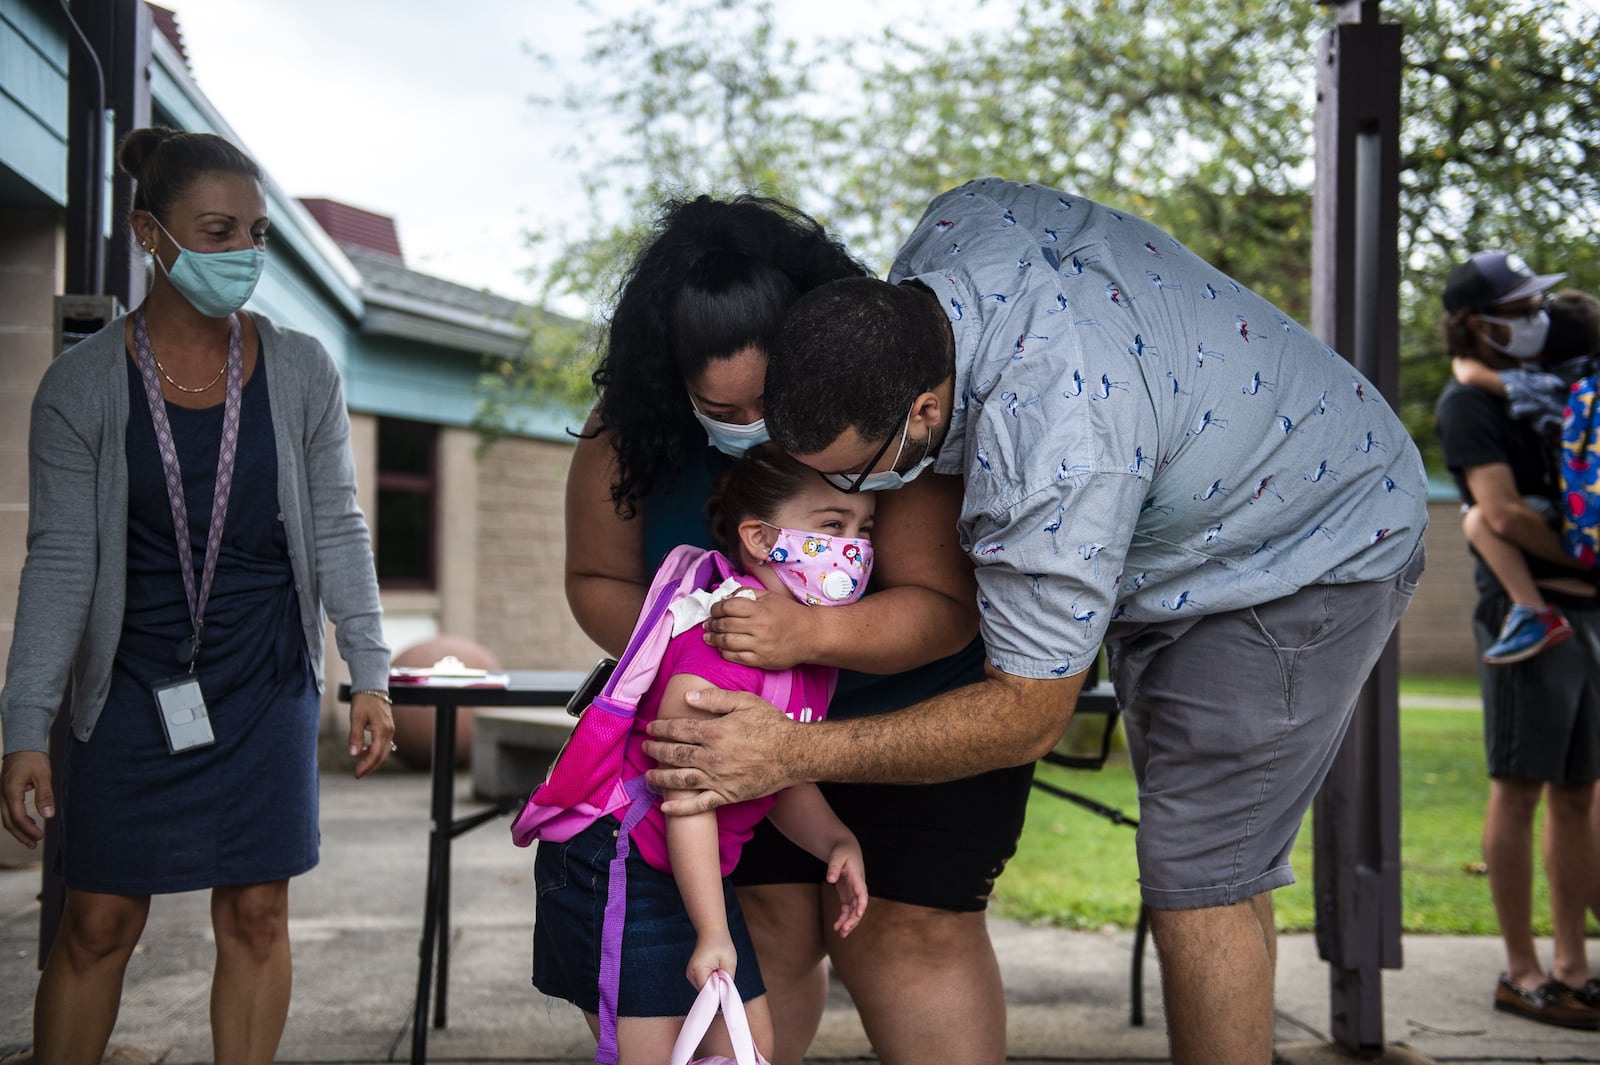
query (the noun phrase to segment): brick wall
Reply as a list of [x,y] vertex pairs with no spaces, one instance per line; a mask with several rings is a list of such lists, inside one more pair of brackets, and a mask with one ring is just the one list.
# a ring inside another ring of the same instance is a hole
[[572,453],[571,444],[504,437],[481,460],[479,470],[477,541],[478,563],[476,638],[508,668],[586,669],[601,653],[581,632],[568,609],[564,591],[564,482]]
[[0,210],[0,326],[0,682],[11,643],[19,577],[25,556],[28,513],[28,431],[32,398],[52,356],[55,293],[60,290],[59,265],[62,261],[62,228],[56,212]]
[[1428,555],[1427,569],[1412,604],[1400,626],[1401,668],[1405,673],[1470,675],[1476,672],[1477,660],[1471,634],[1471,618],[1476,599],[1472,581],[1472,562],[1462,530],[1458,503],[1434,502],[1429,504],[1430,525],[1424,539]]
[[[508,438],[494,445],[479,467],[477,638],[511,668],[581,668],[600,653],[580,632],[566,605],[563,583],[564,550],[563,485],[572,448],[567,444]],[[1430,526],[1425,538],[1429,568],[1401,627],[1401,669],[1410,673],[1471,675],[1477,664],[1469,623],[1475,599],[1471,578],[1471,561],[1462,532],[1457,503],[1430,503]]]

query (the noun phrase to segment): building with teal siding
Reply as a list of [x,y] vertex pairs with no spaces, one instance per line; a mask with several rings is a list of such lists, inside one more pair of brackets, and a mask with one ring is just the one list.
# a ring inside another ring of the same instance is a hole
[[[389,641],[397,651],[440,633],[476,640],[508,668],[584,668],[597,652],[572,621],[563,594],[562,486],[582,411],[556,405],[520,412],[516,430],[479,455],[477,383],[484,364],[529,353],[548,318],[534,307],[410,270],[393,219],[332,200],[300,201],[272,181],[273,159],[256,157],[265,172],[272,231],[267,270],[248,308],[318,337],[340,366],[351,417],[362,504],[375,540]],[[149,262],[124,240],[127,186],[111,166],[116,136],[138,125],[161,124],[238,138],[192,77],[173,13],[132,0],[77,0],[70,8],[98,53],[107,91],[99,233],[111,238],[100,301],[64,299],[89,293],[80,249],[88,245],[86,144],[93,141],[91,122],[75,123],[74,70],[93,69],[56,0],[0,0],[0,664],[9,646],[18,577],[26,549],[28,411],[39,377],[74,328],[92,328],[94,315],[141,299]],[[327,714],[344,665],[330,655]],[[359,200],[362,189],[341,190]]]

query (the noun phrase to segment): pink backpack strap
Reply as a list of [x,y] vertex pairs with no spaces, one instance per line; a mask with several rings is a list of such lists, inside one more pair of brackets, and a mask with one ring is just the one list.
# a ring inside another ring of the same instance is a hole
[[626,866],[631,850],[631,833],[652,807],[657,796],[641,775],[631,779],[624,786],[629,797],[629,806],[620,820],[615,853],[608,867],[608,892],[602,920],[598,1015],[600,1029],[595,1060],[598,1065],[617,1065],[619,1053],[616,1026],[619,996],[623,940],[626,918],[627,877]]
[[777,671],[765,672],[758,694],[764,699],[778,708],[787,712],[788,705],[792,698],[796,669],[786,669]]
[[664,621],[668,606],[687,593],[704,586],[713,574],[730,572],[727,560],[717,553],[688,545],[680,545],[671,551],[658,569],[645,600],[646,604],[617,667],[600,695],[615,705],[636,707],[653,682],[671,636],[671,626]]

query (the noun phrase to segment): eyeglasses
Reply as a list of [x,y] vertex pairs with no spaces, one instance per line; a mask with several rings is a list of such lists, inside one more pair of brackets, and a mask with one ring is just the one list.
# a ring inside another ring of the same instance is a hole
[[[887,452],[888,445],[896,439],[891,434],[859,473],[855,474],[817,472],[820,477],[836,489],[846,494],[854,494],[860,492],[863,484]],[[903,445],[904,432],[901,439]]]
[[1491,321],[1502,322],[1511,321],[1519,319],[1532,319],[1542,313],[1547,312],[1552,302],[1552,296],[1547,293],[1541,297],[1537,303],[1529,305],[1520,310],[1511,312],[1491,313],[1498,309],[1493,305],[1486,312],[1479,312],[1479,316]]

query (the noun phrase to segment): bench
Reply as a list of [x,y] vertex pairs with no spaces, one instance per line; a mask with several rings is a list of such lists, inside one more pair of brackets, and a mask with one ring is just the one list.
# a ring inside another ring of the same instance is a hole
[[471,769],[474,797],[486,801],[523,799],[545,778],[551,764],[577,722],[561,707],[498,707],[478,709],[473,719]]

